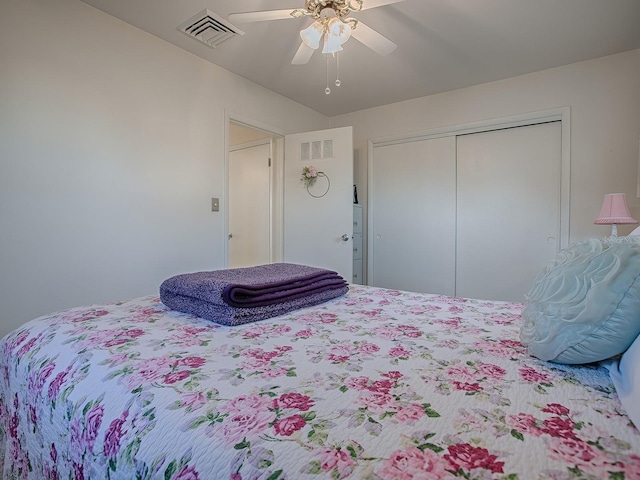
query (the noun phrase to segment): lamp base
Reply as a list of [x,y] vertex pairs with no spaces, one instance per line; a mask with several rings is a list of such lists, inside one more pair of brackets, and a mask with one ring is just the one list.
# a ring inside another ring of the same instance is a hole
[[617,233],[617,224],[612,224],[612,230],[611,237],[613,237],[614,238],[618,236]]

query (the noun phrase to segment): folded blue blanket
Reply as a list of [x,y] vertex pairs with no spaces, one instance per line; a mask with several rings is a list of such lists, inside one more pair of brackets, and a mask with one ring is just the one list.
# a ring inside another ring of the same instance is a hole
[[174,276],[164,281],[160,287],[160,298],[165,305],[175,310],[196,315],[226,325],[236,325],[255,321],[283,314],[293,310],[319,304],[345,294],[348,290],[347,282],[335,272],[328,270],[303,265],[280,263],[253,267],[191,273]]

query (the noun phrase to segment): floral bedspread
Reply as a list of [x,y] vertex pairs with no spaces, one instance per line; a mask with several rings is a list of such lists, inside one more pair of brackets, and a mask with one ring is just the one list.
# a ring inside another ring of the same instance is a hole
[[605,370],[596,366],[571,367],[545,363],[527,356],[518,340],[522,305],[418,294],[353,285],[345,297],[317,306],[253,324],[226,327],[166,309],[155,296],[114,304],[78,308],[33,320],[1,340],[0,453],[5,478],[54,479],[321,479],[325,478],[408,479],[464,478],[469,479],[640,479],[640,434],[623,411]]

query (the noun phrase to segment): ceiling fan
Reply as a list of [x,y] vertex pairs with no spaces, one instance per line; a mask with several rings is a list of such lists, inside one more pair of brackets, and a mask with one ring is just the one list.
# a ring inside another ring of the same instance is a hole
[[396,49],[397,45],[359,20],[350,17],[351,13],[400,2],[405,0],[305,0],[305,9],[290,9],[233,13],[229,15],[229,20],[233,22],[245,23],[292,18],[298,18],[306,16],[313,18],[313,22],[300,32],[302,42],[291,63],[295,65],[300,65],[308,63],[314,51],[319,48],[321,40],[325,41],[321,52],[334,54],[342,50],[342,46],[351,36],[380,55],[388,55]]

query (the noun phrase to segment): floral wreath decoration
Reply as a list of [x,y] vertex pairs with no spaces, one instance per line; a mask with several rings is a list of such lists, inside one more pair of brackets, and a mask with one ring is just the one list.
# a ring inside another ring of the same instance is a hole
[[[331,185],[329,177],[323,172],[318,170],[313,165],[303,166],[301,180],[305,186],[309,195],[315,198],[320,198],[326,195],[329,190]],[[319,195],[315,195],[309,190],[317,181],[318,177],[326,178],[327,184],[325,191]]]

